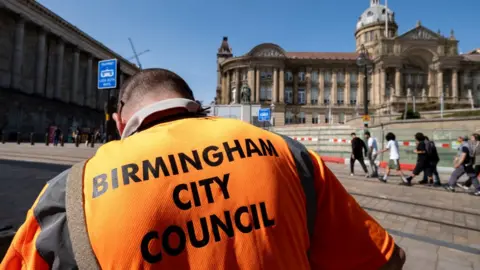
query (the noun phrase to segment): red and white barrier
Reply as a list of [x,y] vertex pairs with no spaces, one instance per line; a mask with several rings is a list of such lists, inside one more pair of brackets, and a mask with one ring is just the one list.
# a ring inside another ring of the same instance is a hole
[[348,139],[344,139],[334,138],[333,139],[329,139],[330,144],[331,143],[342,144],[350,144],[351,142],[352,141]]
[[299,141],[318,141],[318,137],[290,137],[294,140]]

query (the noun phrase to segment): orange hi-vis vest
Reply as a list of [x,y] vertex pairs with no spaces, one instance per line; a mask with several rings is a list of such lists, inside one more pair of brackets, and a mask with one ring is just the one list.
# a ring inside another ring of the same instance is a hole
[[[64,269],[75,261],[80,269],[377,269],[388,261],[394,248],[392,237],[357,204],[316,154],[307,150],[303,145],[285,136],[278,135],[237,120],[211,117],[190,117],[157,124],[102,146],[84,165],[75,165],[64,188],[68,228],[53,222],[49,230],[43,230],[42,212],[35,203],[33,213],[40,213],[40,218],[28,220],[19,231],[4,262],[12,266],[24,264],[32,254],[31,250],[22,251],[21,242],[30,237],[41,258],[35,256],[35,268],[40,269],[45,265],[58,269]],[[53,234],[55,225],[70,237],[59,240],[68,251],[72,245],[74,259],[64,257],[67,252],[51,245],[60,233]],[[40,204],[45,208],[46,193],[54,191],[48,186],[39,198]],[[37,233],[29,233],[26,228],[33,228]],[[35,220],[40,220],[40,226],[36,225]]]

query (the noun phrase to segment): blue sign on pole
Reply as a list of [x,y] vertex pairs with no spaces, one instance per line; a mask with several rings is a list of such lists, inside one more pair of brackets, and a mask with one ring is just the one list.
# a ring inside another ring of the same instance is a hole
[[261,122],[266,122],[270,121],[271,113],[271,112],[269,108],[263,108],[259,109],[258,117],[258,121]]
[[113,89],[117,88],[117,73],[118,63],[117,59],[110,59],[106,60],[103,60],[98,62],[98,66],[97,87],[99,90],[104,89]]

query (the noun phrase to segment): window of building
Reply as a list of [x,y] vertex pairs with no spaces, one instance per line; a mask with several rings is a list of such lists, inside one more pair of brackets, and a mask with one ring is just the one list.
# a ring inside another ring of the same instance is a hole
[[329,86],[328,87],[326,86],[324,90],[325,91],[324,100],[324,104],[328,105],[329,103],[330,105],[330,98],[331,90]]
[[260,89],[260,101],[271,101],[272,97],[272,86],[268,84],[261,84]]
[[345,74],[341,71],[340,70],[337,74],[337,83],[345,83]]
[[290,86],[286,87],[285,88],[285,103],[288,104],[292,104],[293,102],[293,88]]
[[298,78],[299,82],[304,82],[306,81],[306,77],[305,72],[298,72]]
[[289,82],[293,81],[293,75],[291,71],[287,71],[286,73],[285,71],[285,80]]
[[332,79],[331,78],[331,72],[329,71],[325,71],[324,74],[324,83],[326,84],[330,84]]
[[300,112],[297,116],[297,123],[301,124],[305,124],[306,122],[305,114],[304,112]]
[[350,105],[356,105],[357,103],[357,88],[352,86],[350,89]]
[[317,71],[313,71],[311,74],[311,84],[314,85],[318,85],[319,78],[318,73]]
[[312,115],[312,124],[318,124],[319,122],[319,114],[317,112],[313,112]]
[[285,114],[285,124],[292,124],[293,122],[293,113],[290,111],[286,111]]
[[261,70],[260,75],[261,80],[270,80],[273,78],[273,74],[272,71],[262,71]]
[[305,89],[303,88],[299,88],[298,91],[298,104],[305,104],[306,102],[306,96]]
[[319,92],[318,86],[317,88],[316,86],[311,88],[311,104],[315,105],[318,104]]
[[375,14],[371,11],[370,11],[367,13],[367,17],[370,17],[374,15]]
[[337,91],[337,105],[343,105],[344,103],[344,89],[342,88],[338,88]]
[[350,75],[350,83],[354,83],[354,84],[358,83],[358,74],[355,72],[351,72]]

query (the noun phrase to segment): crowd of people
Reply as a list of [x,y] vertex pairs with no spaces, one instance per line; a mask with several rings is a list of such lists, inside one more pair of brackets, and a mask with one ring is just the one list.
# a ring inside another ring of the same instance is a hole
[[[436,187],[444,187],[447,191],[454,192],[456,187],[463,189],[473,196],[480,196],[480,186],[479,182],[480,174],[480,134],[472,134],[470,138],[463,136],[458,137],[459,146],[458,151],[453,163],[454,169],[447,183],[442,185],[437,168],[440,158],[434,141],[429,138],[420,132],[415,134],[416,148],[412,151],[417,154],[417,159],[415,167],[410,175],[406,176],[402,171],[400,163],[400,155],[399,146],[394,133],[390,132],[385,137],[387,143],[384,149],[379,150],[376,138],[372,137],[369,131],[365,131],[365,137],[366,143],[354,133],[351,134],[352,138],[351,142],[352,150],[350,161],[350,165],[351,175],[354,176],[354,167],[355,161],[359,162],[367,178],[377,178],[382,182],[386,183],[392,170],[395,170],[402,180],[401,185],[411,186],[414,179],[418,176],[423,173],[423,179],[418,182],[418,184],[435,186]],[[376,162],[378,155],[389,150],[389,161],[383,176],[379,176],[378,169]],[[468,180],[462,183],[458,181],[463,175],[467,175]],[[365,163],[364,157],[368,158],[370,169],[370,173]]]

